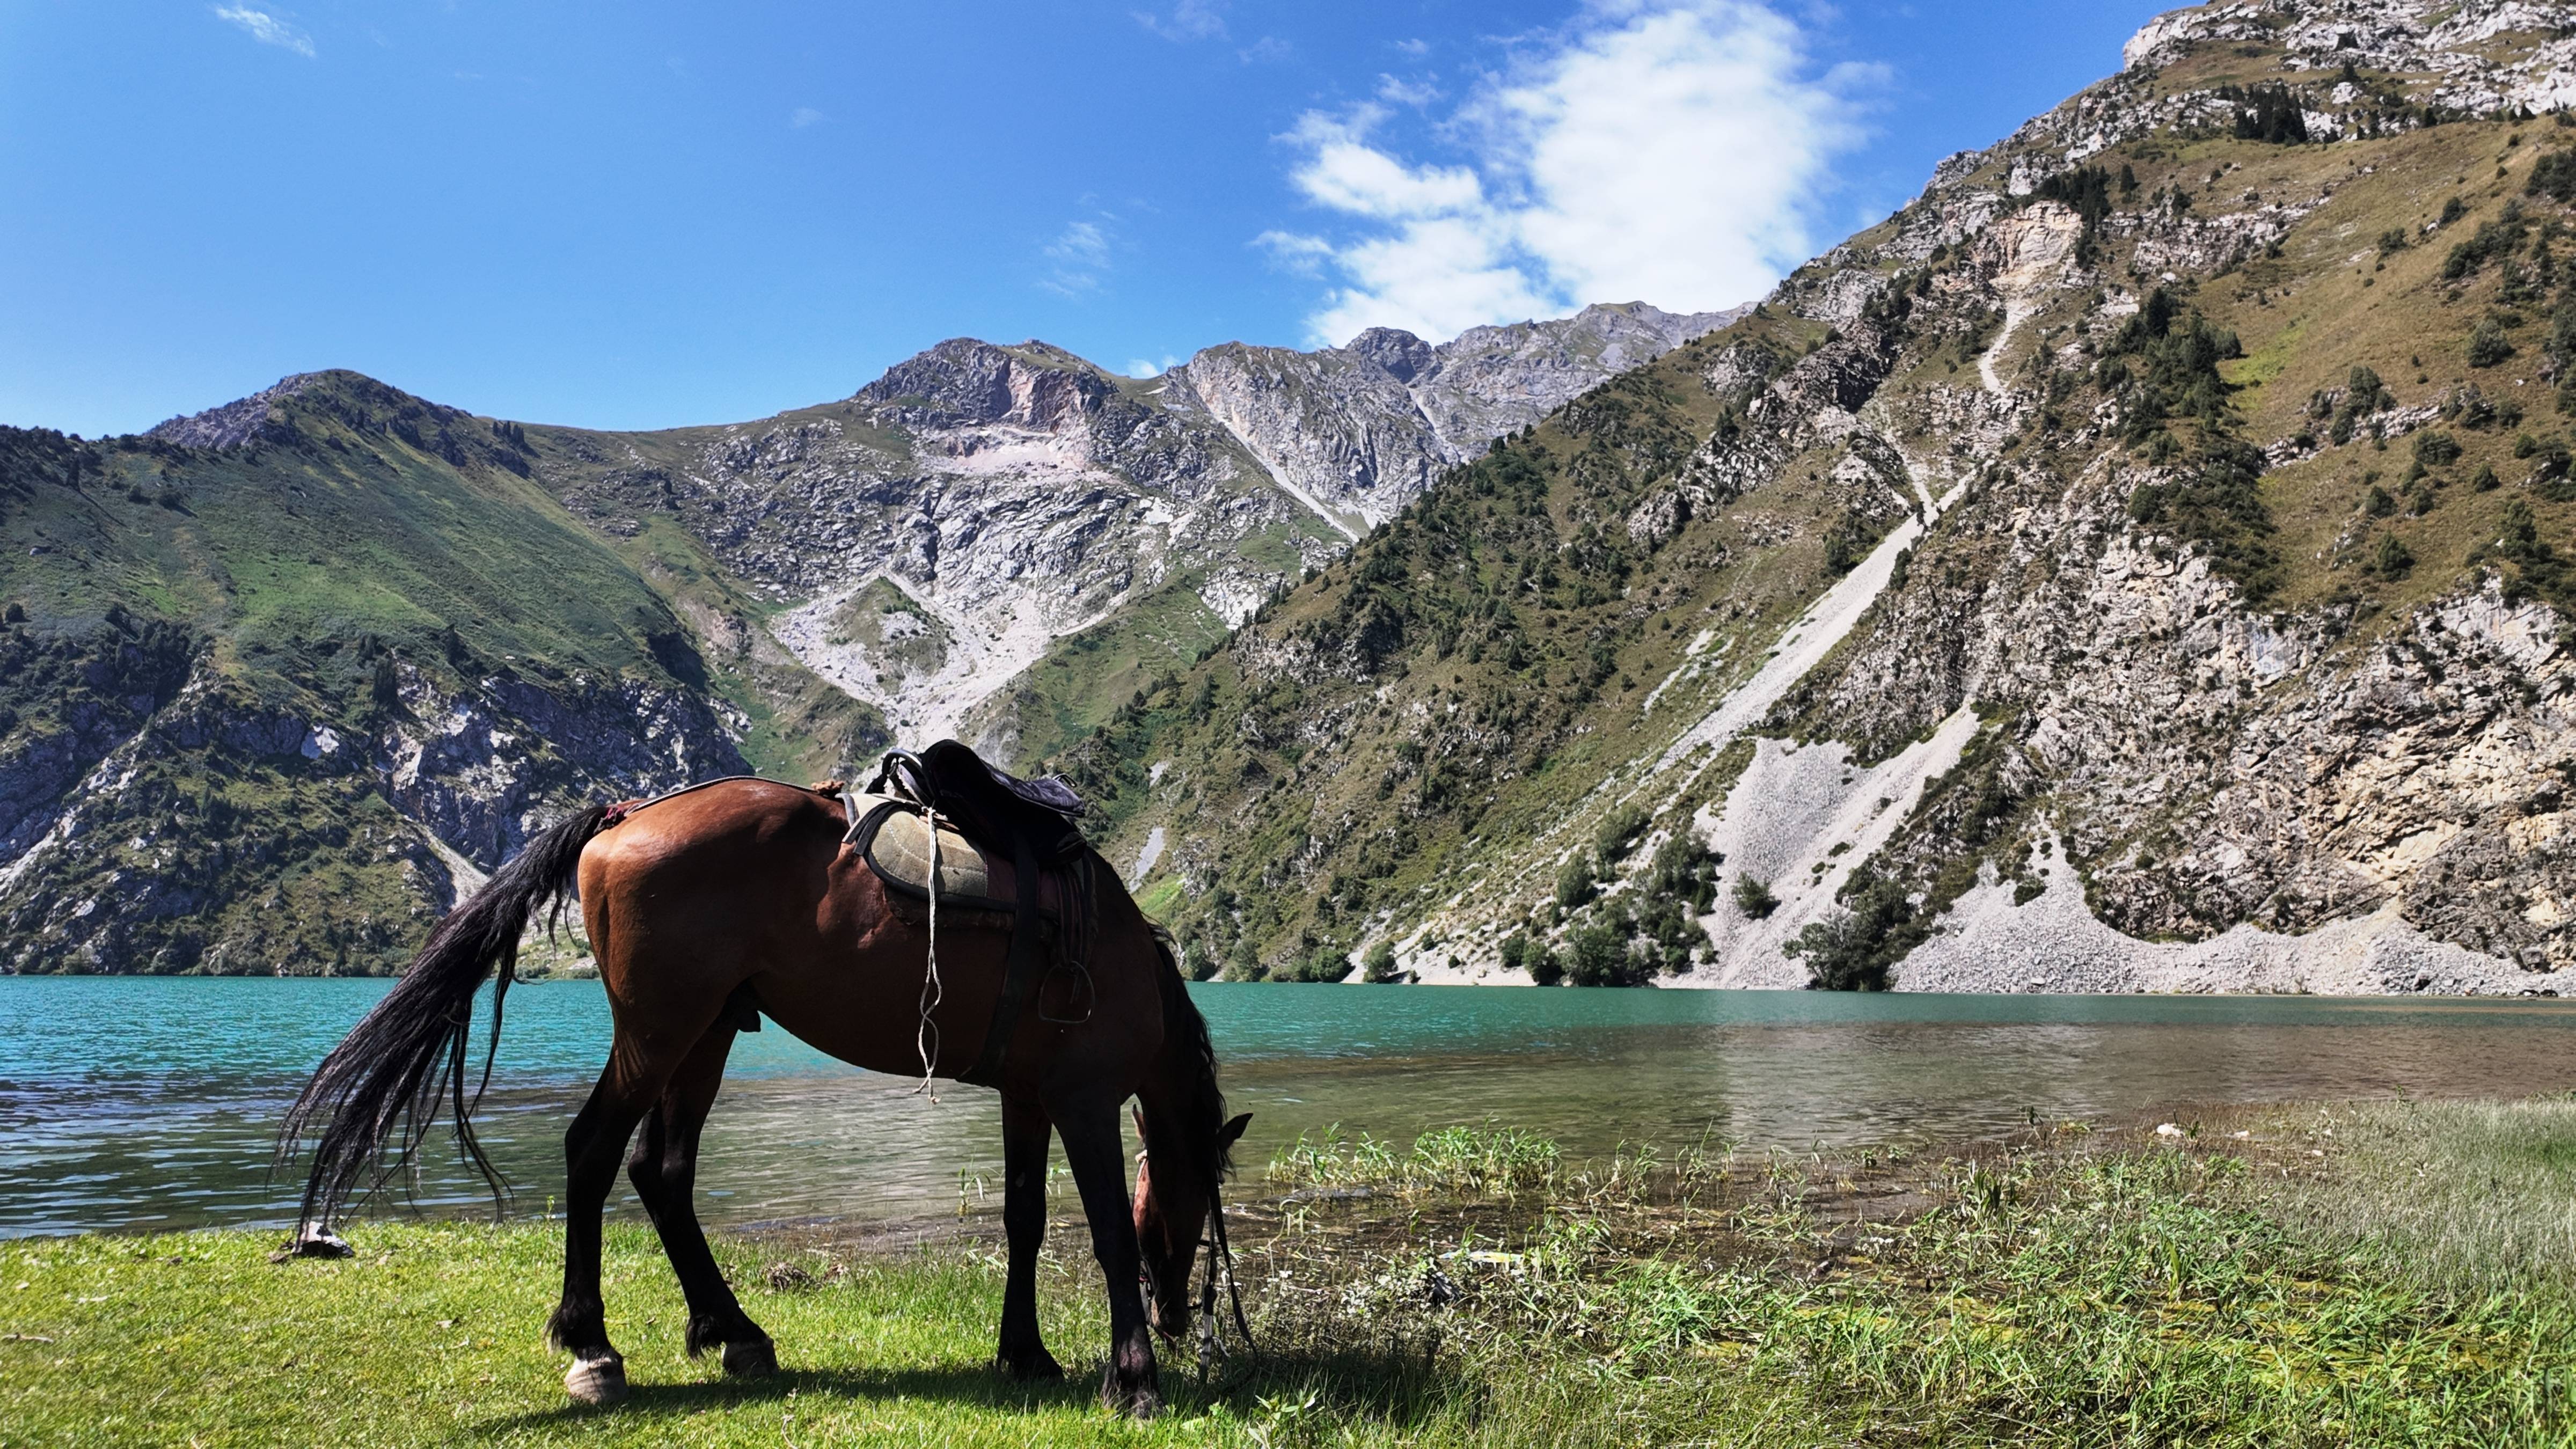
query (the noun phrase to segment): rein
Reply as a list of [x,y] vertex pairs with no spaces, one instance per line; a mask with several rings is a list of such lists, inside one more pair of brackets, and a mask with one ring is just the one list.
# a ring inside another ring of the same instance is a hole
[[[1237,1332],[1249,1360],[1257,1362],[1260,1352],[1244,1311],[1223,1218],[1220,1185],[1211,1184],[1208,1215],[1211,1228],[1196,1244],[1207,1251],[1208,1265],[1199,1290],[1197,1310],[1197,1357],[1199,1376],[1204,1384],[1216,1362],[1232,1357],[1218,1332],[1217,1285],[1220,1272],[1225,1280]],[[1150,1161],[1150,1148],[1141,1148],[1136,1155],[1140,1161]],[[1146,1276],[1146,1287],[1153,1287],[1150,1270]],[[1225,1385],[1222,1392],[1240,1385]]]
[[1224,1222],[1221,1198],[1212,1190],[1209,1213],[1212,1232],[1200,1241],[1208,1251],[1209,1263],[1200,1291],[1198,1360],[1200,1376],[1204,1382],[1216,1361],[1230,1357],[1218,1332],[1216,1311],[1217,1279],[1222,1267],[1236,1327],[1247,1357],[1246,1376],[1259,1358],[1259,1349],[1245,1315]]

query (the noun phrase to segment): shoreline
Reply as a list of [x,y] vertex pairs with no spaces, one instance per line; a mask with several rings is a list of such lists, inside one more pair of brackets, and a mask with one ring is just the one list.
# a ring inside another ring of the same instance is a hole
[[560,1233],[550,1226],[361,1221],[350,1260],[270,1263],[273,1231],[91,1236],[0,1244],[0,1444],[93,1441],[419,1443],[471,1436],[525,1442],[1220,1444],[1708,1443],[1711,1402],[1741,1411],[1721,1442],[1787,1446],[1880,1442],[2524,1443],[2576,1435],[2575,1100],[2334,1102],[2191,1108],[2102,1122],[2036,1121],[2005,1138],[1928,1151],[1755,1152],[1715,1139],[1574,1161],[1547,1139],[1506,1127],[1426,1133],[1407,1149],[1364,1137],[1301,1138],[1239,1184],[1229,1222],[1262,1358],[1202,1385],[1182,1349],[1164,1349],[1168,1417],[1146,1426],[1104,1416],[1091,1397],[1106,1320],[1078,1216],[1054,1216],[1039,1274],[1042,1324],[1071,1377],[1058,1385],[1012,1385],[989,1371],[1001,1256],[976,1219],[853,1234],[848,1219],[794,1219],[714,1233],[719,1263],[779,1346],[779,1378],[736,1381],[678,1351],[685,1313],[651,1233],[635,1223],[609,1227],[610,1320],[638,1386],[633,1402],[604,1412],[567,1406],[536,1331],[554,1291]]
[[[2302,984],[2221,986],[2183,979],[2172,984],[2086,990],[2011,988],[2003,972],[1996,987],[1976,988],[1953,984],[1916,988],[1899,981],[1886,991],[1829,991],[1789,984],[1722,984],[1683,977],[1658,979],[1633,986],[1539,986],[1528,980],[1490,979],[1453,972],[1436,979],[1371,983],[1361,979],[1355,967],[1353,975],[1339,982],[1207,979],[1190,981],[1191,987],[1294,988],[1308,986],[1358,986],[1519,990],[1638,995],[1657,993],[1719,998],[1750,997],[2037,999],[2070,1001],[2207,1000],[2304,1000],[2324,1003],[2576,1001],[2555,989],[2556,976],[2543,976],[2514,990],[2482,990],[2476,981],[2446,979],[2419,989],[2368,991],[2313,990]],[[22,972],[0,968],[0,981],[206,981],[395,982],[400,973],[264,972],[173,972],[151,973],[75,971]],[[599,983],[595,969],[515,975],[514,987]]]

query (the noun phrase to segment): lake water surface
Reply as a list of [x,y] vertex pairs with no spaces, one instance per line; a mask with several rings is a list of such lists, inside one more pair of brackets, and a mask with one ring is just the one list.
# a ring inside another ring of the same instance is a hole
[[[1279,1144],[1333,1123],[1405,1144],[1422,1129],[1492,1120],[1548,1132],[1578,1156],[1644,1141],[1672,1149],[1713,1134],[1761,1145],[1944,1143],[2002,1133],[2038,1116],[2116,1118],[2178,1106],[2360,1096],[2516,1096],[2576,1089],[2576,1002],[2277,997],[2083,997],[1260,985],[1194,987],[1210,1021],[1236,1107],[1256,1113],[1242,1160],[1257,1170]],[[297,1184],[265,1178],[275,1120],[304,1077],[389,984],[370,980],[0,977],[0,1236],[289,1221]],[[707,1218],[732,1224],[821,1216],[903,1218],[981,1204],[978,1183],[999,1184],[998,1116],[991,1093],[949,1085],[934,1106],[907,1083],[824,1059],[773,1026],[739,1039],[705,1142],[699,1194]],[[560,1132],[598,1072],[610,1033],[605,998],[596,983],[539,983],[513,990],[493,1090],[477,1123],[531,1213],[561,1191]],[[480,1184],[454,1169],[441,1137],[417,1200],[432,1212],[478,1211]]]

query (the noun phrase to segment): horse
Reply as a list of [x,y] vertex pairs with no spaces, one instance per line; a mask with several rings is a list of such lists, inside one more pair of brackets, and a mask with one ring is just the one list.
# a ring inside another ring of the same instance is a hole
[[[925,966],[934,940],[917,902],[898,903],[844,840],[849,815],[831,791],[745,777],[634,806],[593,805],[546,829],[436,926],[405,974],[320,1065],[287,1114],[280,1136],[282,1161],[317,1136],[299,1215],[298,1242],[330,1241],[329,1224],[355,1191],[375,1188],[409,1162],[444,1107],[462,1150],[503,1203],[504,1186],[473,1135],[469,1115],[489,1080],[519,940],[542,907],[550,930],[575,896],[611,1007],[615,1033],[596,1085],[567,1130],[563,1293],[546,1327],[550,1343],[572,1355],[566,1390],[583,1404],[613,1404],[629,1392],[622,1358],[606,1334],[600,1279],[601,1217],[621,1158],[687,1298],[687,1354],[717,1349],[727,1375],[775,1373],[776,1350],[721,1276],[691,1202],[701,1133],[737,1032],[763,1015],[821,1051],[874,1072],[955,1077],[979,1061],[1003,988],[1008,919],[938,921],[938,1003],[926,1007]],[[1089,957],[1093,1009],[1078,1023],[1027,1012],[1009,1034],[1000,1070],[1008,1269],[994,1365],[1015,1380],[1061,1378],[1035,1317],[1035,1264],[1045,1225],[1044,1182],[1051,1133],[1061,1136],[1107,1287],[1111,1345],[1099,1396],[1110,1409],[1149,1418],[1162,1404],[1151,1330],[1176,1343],[1191,1325],[1190,1275],[1203,1232],[1224,1238],[1219,1194],[1246,1117],[1227,1118],[1212,1042],[1167,942],[1095,855]],[[469,1031],[477,989],[497,972],[490,1046],[470,1097]],[[1134,1098],[1144,1141],[1132,1210],[1123,1171],[1120,1106]],[[1201,1309],[1212,1313],[1218,1248],[1211,1248]]]

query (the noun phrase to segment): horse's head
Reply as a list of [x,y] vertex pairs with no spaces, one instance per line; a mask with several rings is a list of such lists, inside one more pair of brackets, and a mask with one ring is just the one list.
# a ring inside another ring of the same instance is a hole
[[1241,1114],[1214,1127],[1210,1141],[1190,1142],[1167,1124],[1168,1142],[1149,1133],[1146,1116],[1139,1114],[1137,1125],[1148,1146],[1140,1153],[1134,1212],[1153,1327],[1168,1340],[1180,1340],[1191,1324],[1190,1284],[1194,1260],[1221,1182],[1230,1148],[1247,1126],[1251,1114]]

